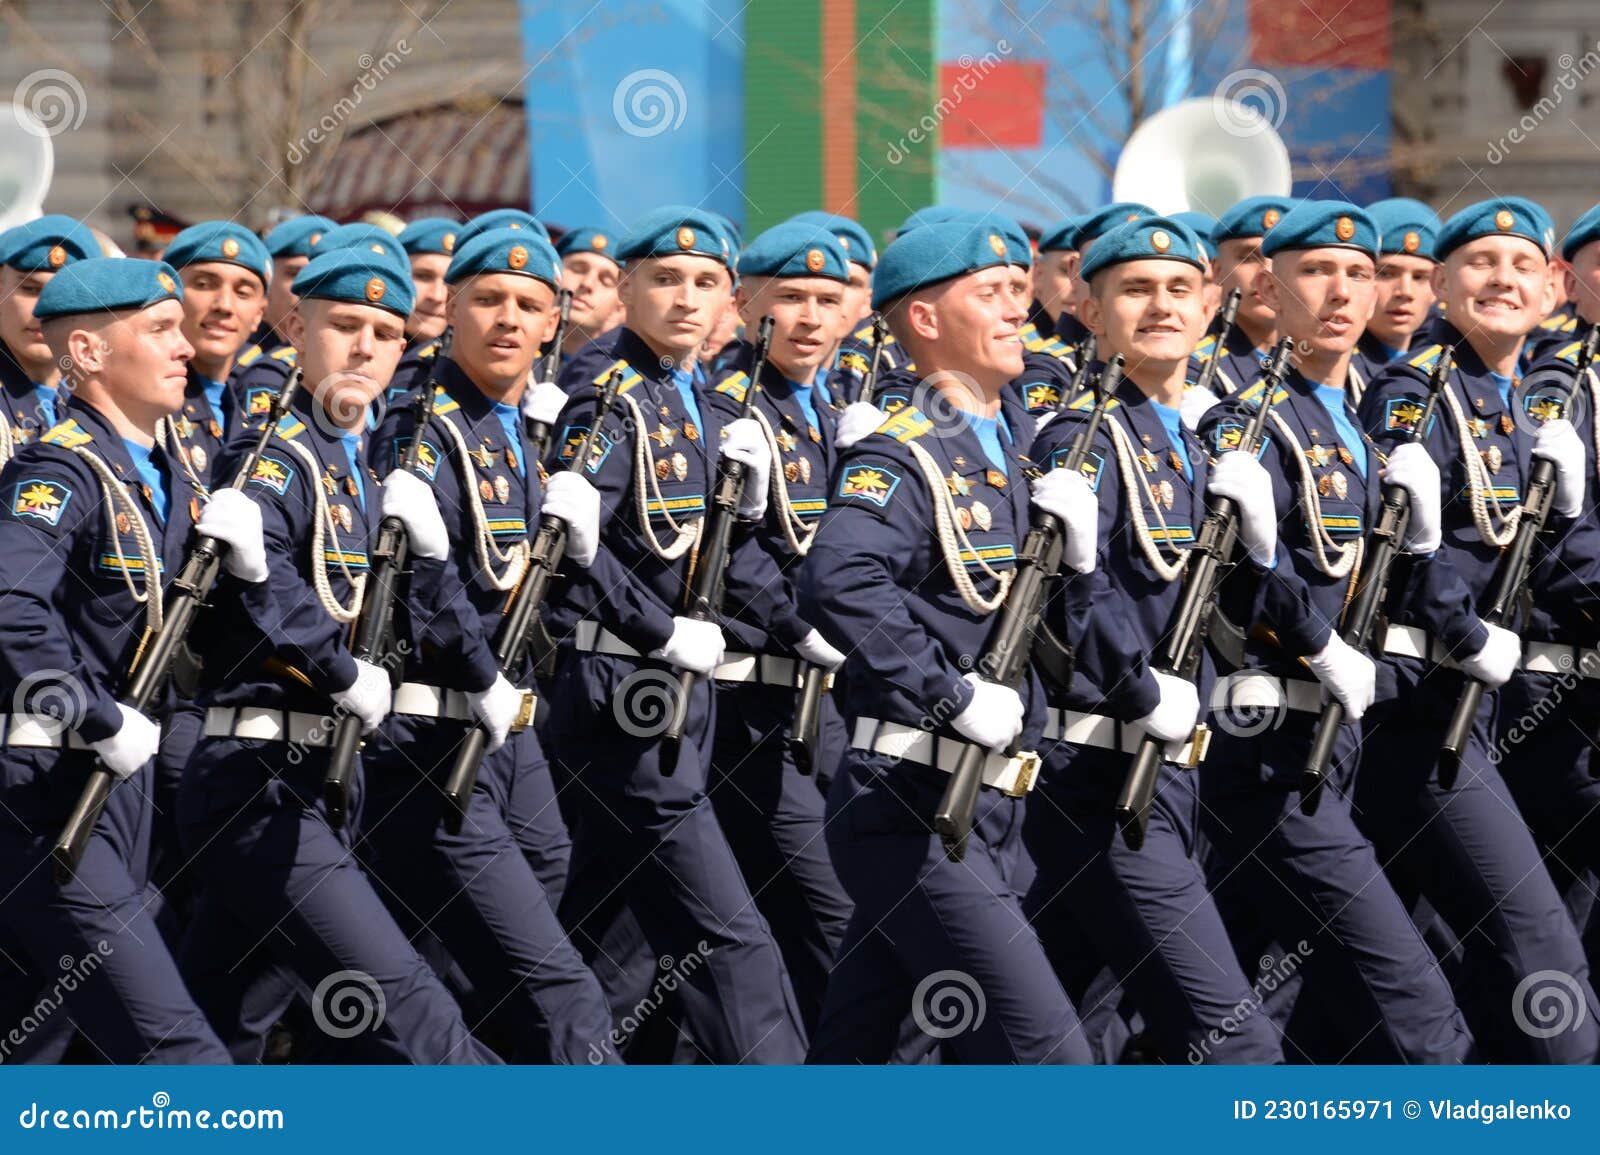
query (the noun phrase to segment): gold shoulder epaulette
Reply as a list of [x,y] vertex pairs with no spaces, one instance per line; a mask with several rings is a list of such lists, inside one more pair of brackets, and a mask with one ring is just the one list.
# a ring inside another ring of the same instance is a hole
[[71,449],[89,444],[93,441],[92,435],[80,427],[75,419],[70,418],[55,425],[42,436],[41,440],[45,443]]
[[748,375],[741,370],[732,374],[714,388],[716,392],[730,396],[736,401],[742,404],[748,389]]
[[876,432],[893,438],[903,443],[908,442],[933,430],[935,424],[913,406],[906,405],[896,411],[877,428]]

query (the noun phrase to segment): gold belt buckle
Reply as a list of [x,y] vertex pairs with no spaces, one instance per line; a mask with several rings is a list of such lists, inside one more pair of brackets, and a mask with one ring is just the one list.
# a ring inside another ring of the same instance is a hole
[[1035,751],[1019,751],[1016,757],[1020,765],[1014,784],[1002,792],[1013,798],[1021,798],[1031,791],[1042,765],[1040,756]]
[[512,731],[519,732],[527,728],[533,722],[537,701],[536,693],[530,689],[520,690],[521,700],[520,707],[511,727]]
[[1212,733],[1206,724],[1202,723],[1196,726],[1189,743],[1189,756],[1182,764],[1184,769],[1196,769],[1207,755]]

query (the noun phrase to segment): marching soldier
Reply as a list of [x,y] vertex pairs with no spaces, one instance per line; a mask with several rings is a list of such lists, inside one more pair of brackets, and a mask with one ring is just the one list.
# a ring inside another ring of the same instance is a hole
[[[724,656],[724,641],[716,623],[689,616],[683,608],[720,453],[747,464],[750,474],[739,516],[751,526],[766,510],[769,451],[755,422],[720,425],[695,388],[696,357],[728,297],[730,246],[713,218],[697,210],[670,205],[646,215],[616,249],[626,268],[620,289],[629,322],[618,332],[614,359],[596,373],[580,357],[563,367],[561,384],[572,397],[548,468],[562,468],[594,421],[593,387],[621,370],[622,394],[583,473],[601,493],[603,533],[592,564],[569,575],[546,619],[553,638],[565,644],[550,690],[549,743],[561,774],[582,784],[572,792],[573,858],[561,915],[591,962],[613,922],[634,917],[653,956],[697,960],[676,991],[685,1026],[698,1049],[715,1062],[793,1062],[804,1053],[803,1034],[779,951],[755,905],[705,792],[714,718],[709,677]],[[676,701],[680,671],[695,675],[683,740],[664,743],[665,719]],[[761,547],[744,530],[735,551]],[[615,1010],[619,991],[606,987]]]
[[236,398],[227,385],[239,352],[263,318],[273,265],[264,245],[252,232],[230,221],[211,221],[194,225],[179,234],[166,249],[166,259],[184,278],[185,335],[196,350],[189,368],[190,380],[182,410],[167,422],[163,434],[175,459],[185,463],[201,486],[209,485],[215,464],[237,422]]
[[1266,263],[1262,250],[1263,239],[1296,202],[1286,197],[1258,196],[1244,199],[1222,214],[1210,236],[1217,251],[1215,277],[1221,299],[1237,287],[1243,293],[1235,324],[1225,349],[1217,349],[1218,333],[1205,338],[1195,349],[1193,375],[1197,376],[1203,363],[1213,357],[1221,357],[1215,377],[1215,391],[1226,396],[1257,380],[1265,357],[1277,338],[1276,322],[1261,293],[1259,282]]
[[731,646],[714,673],[717,699],[709,794],[746,879],[781,948],[807,1027],[815,1028],[829,972],[851,910],[830,862],[823,834],[823,797],[811,772],[828,779],[845,750],[845,725],[825,694],[811,767],[801,770],[786,740],[795,721],[796,695],[807,663],[831,673],[845,658],[799,612],[795,582],[828,501],[836,412],[826,391],[826,366],[847,290],[848,256],[831,232],[793,220],[757,236],[739,257],[737,303],[747,332],[755,332],[764,316],[774,318],[771,352],[756,383],[752,346],[743,342],[715,384],[707,403],[725,425],[737,420],[749,389],[757,388],[753,409],[771,459],[768,515],[756,534],[782,575],[776,582],[734,574],[735,589],[755,591],[754,599],[730,601],[724,632]]
[[[66,262],[37,295],[33,316],[74,386],[50,432],[21,449],[0,475],[0,587],[7,628],[0,632],[0,664],[12,691],[0,759],[5,822],[0,839],[8,886],[0,905],[0,926],[37,991],[61,971],[61,960],[94,960],[64,996],[75,1027],[111,1062],[226,1063],[229,1056],[191,997],[152,919],[146,879],[152,812],[149,768],[161,735],[157,721],[118,701],[132,662],[161,620],[161,577],[178,572],[199,502],[188,477],[157,440],[157,424],[181,406],[191,348],[182,331],[182,290],[176,271],[164,264],[132,259],[91,258]],[[71,881],[53,882],[48,852],[97,762],[118,779]],[[261,524],[237,501],[217,495],[199,529],[229,543],[228,567],[246,571],[263,550]],[[236,596],[260,610],[272,602],[264,583],[243,582]]]
[[232,385],[243,371],[262,356],[277,351],[288,344],[278,329],[297,302],[291,288],[294,279],[309,260],[311,248],[324,233],[337,226],[330,218],[309,214],[286,219],[266,234],[262,241],[273,263],[264,316],[259,326],[237,358],[230,380]]
[[848,335],[871,320],[871,274],[877,260],[877,252],[870,235],[863,225],[852,218],[819,210],[797,213],[789,221],[819,226],[833,234],[848,257],[849,279],[841,315],[842,327]]
[[[410,592],[412,614],[427,625],[423,649],[407,658],[392,713],[363,756],[368,788],[364,848],[398,922],[416,936],[425,928],[439,937],[466,974],[478,999],[508,1023],[519,1061],[586,1062],[595,1054],[613,1060],[610,1014],[600,987],[564,933],[549,895],[560,896],[570,842],[556,804],[547,763],[531,726],[531,664],[501,672],[492,649],[508,598],[526,571],[528,549],[543,507],[564,517],[575,545],[567,557],[581,567],[593,556],[599,500],[583,478],[559,473],[545,492],[517,411],[538,349],[554,334],[560,263],[552,248],[526,229],[483,232],[455,255],[445,275],[451,293],[446,316],[453,333],[450,357],[435,364],[432,417],[424,430],[417,474],[392,468],[418,434],[413,406],[392,406],[372,445],[387,490],[411,494],[398,500],[440,510],[437,541],[413,541],[413,551],[443,564],[445,594]],[[476,720],[491,730],[499,745],[487,755],[459,834],[443,828],[440,796],[464,728]],[[513,813],[514,800],[531,798],[525,815]],[[531,865],[537,856],[547,863],[543,880]]]
[[[299,304],[288,325],[308,387],[298,392],[243,487],[265,521],[266,549],[256,576],[271,585],[275,603],[264,613],[222,587],[196,639],[202,656],[199,702],[206,708],[204,734],[186,767],[178,802],[183,843],[203,881],[184,946],[182,968],[207,1017],[239,1061],[259,1061],[266,1032],[297,993],[313,1001],[313,1019],[326,1014],[330,999],[348,997],[335,975],[361,971],[384,1012],[370,1033],[347,1042],[377,1060],[430,1063],[497,1061],[470,1033],[455,1002],[394,922],[351,853],[349,829],[336,833],[327,816],[323,787],[336,715],[353,714],[370,734],[390,711],[391,687],[387,671],[353,657],[346,640],[363,602],[371,537],[382,515],[399,517],[415,541],[438,541],[437,510],[415,501],[415,491],[381,489],[368,463],[365,432],[369,404],[381,394],[400,356],[413,295],[408,267],[392,255],[357,249],[321,253],[295,279]],[[394,633],[414,646],[421,631],[398,605]],[[360,763],[353,784],[353,814],[359,814]]]
[[622,268],[615,256],[615,238],[598,229],[582,227],[567,231],[555,247],[564,269],[563,284],[572,294],[569,324],[561,352],[563,358],[573,355],[589,343],[613,332],[626,319],[617,293]]
[[[952,970],[976,987],[988,1010],[945,1042],[963,1062],[1088,1062],[1090,1057],[1076,1015],[1019,906],[1015,888],[1024,797],[1033,784],[1030,759],[1001,752],[1034,745],[1043,723],[1043,702],[1031,674],[1019,691],[978,675],[990,616],[1003,604],[1032,501],[1068,521],[1072,546],[1092,558],[1094,509],[1087,487],[1063,471],[1030,485],[1026,455],[1032,424],[1005,386],[1023,368],[1019,329],[1027,318],[1027,283],[996,228],[958,218],[908,229],[881,255],[872,299],[921,373],[914,404],[900,408],[834,462],[829,506],[802,571],[801,612],[827,636],[849,641],[840,711],[854,721],[851,748],[829,792],[827,836],[833,864],[855,908],[834,968],[810,1055],[812,1062],[883,1061],[892,1054],[907,1007],[922,1025]],[[956,760],[969,744],[982,749],[983,783],[963,863],[950,862],[933,827],[934,812]]]
[[1071,315],[1071,309],[1076,306],[1074,287],[1078,279],[1079,257],[1075,246],[1080,217],[1068,217],[1043,232],[1037,244],[1038,258],[1034,270],[1034,290],[1028,323],[1023,330],[1024,340],[1057,338],[1061,331],[1061,318]]
[[396,238],[407,256],[418,301],[407,330],[407,346],[391,382],[387,397],[391,404],[425,380],[440,348],[440,340],[447,327],[445,310],[448,293],[445,277],[451,263],[461,225],[448,218],[426,218],[410,223]]
[[[1103,958],[1140,1009],[1163,1061],[1275,1063],[1284,1057],[1275,1030],[1266,1015],[1240,1016],[1252,996],[1209,891],[1199,857],[1199,773],[1205,773],[1203,737],[1194,733],[1201,703],[1210,693],[1215,671],[1205,662],[1198,683],[1150,669],[1149,655],[1160,652],[1180,596],[1187,554],[1206,515],[1206,493],[1219,492],[1238,501],[1253,564],[1270,563],[1277,551],[1270,481],[1253,457],[1232,453],[1211,469],[1198,438],[1181,424],[1181,403],[1190,351],[1206,329],[1203,254],[1198,236],[1173,218],[1149,217],[1115,227],[1098,240],[1082,266],[1090,291],[1079,312],[1107,356],[1122,353],[1130,365],[1092,448],[1087,475],[1100,503],[1099,559],[1086,581],[1095,612],[1086,631],[1106,636],[1080,640],[1073,685],[1053,692],[1044,735],[1042,781],[1029,800],[1026,837],[1039,872],[1022,905],[1068,988],[1079,1000]],[[1117,834],[1112,808],[1138,742],[1147,734],[1170,744],[1178,756],[1163,761],[1143,847],[1132,851]],[[1088,395],[1042,431],[1031,454],[1043,464],[1065,459],[1096,402]],[[1064,923],[1082,926],[1097,949],[1091,956],[1062,943]],[[1052,625],[1063,634],[1069,629],[1058,598]]]
[[[1374,701],[1376,670],[1372,660],[1341,639],[1341,616],[1359,574],[1363,537],[1377,513],[1381,481],[1406,487],[1414,511],[1405,548],[1415,554],[1415,583],[1435,600],[1427,555],[1438,546],[1439,486],[1426,454],[1397,447],[1385,467],[1357,423],[1346,394],[1352,349],[1374,306],[1378,234],[1372,219],[1353,204],[1306,201],[1268,227],[1254,290],[1282,336],[1295,341],[1295,366],[1270,398],[1260,380],[1213,408],[1199,424],[1203,440],[1226,461],[1258,405],[1271,404],[1260,461],[1270,479],[1280,547],[1266,565],[1234,570],[1221,592],[1231,625],[1214,621],[1210,638],[1230,670],[1210,699],[1213,736],[1201,781],[1202,827],[1216,855],[1222,910],[1248,906],[1280,944],[1308,943],[1286,1042],[1314,1059],[1426,1063],[1461,1062],[1473,1056],[1472,1041],[1446,983],[1353,814],[1351,801],[1362,740],[1357,722]],[[1325,694],[1338,700],[1348,721],[1337,732],[1320,804],[1309,814],[1297,794]],[[1391,753],[1368,768],[1373,774],[1396,772]],[[1337,1008],[1316,1026],[1320,1043],[1310,1043],[1313,1022],[1326,1008]]]
[[1374,314],[1359,342],[1352,363],[1363,387],[1372,381],[1382,369],[1408,351],[1414,334],[1426,325],[1435,297],[1432,283],[1435,239],[1441,222],[1428,206],[1405,197],[1377,201],[1366,208],[1379,229],[1381,250],[1377,276],[1377,301]]
[[[1554,558],[1539,568],[1527,592],[1535,605],[1562,606],[1575,617],[1594,608],[1584,588],[1600,581],[1600,528],[1583,506],[1586,469],[1583,445],[1565,417],[1518,419],[1515,377],[1524,339],[1548,309],[1553,223],[1541,207],[1520,198],[1497,198],[1470,206],[1451,217],[1437,235],[1435,284],[1449,320],[1435,323],[1418,353],[1390,366],[1371,386],[1360,410],[1366,430],[1382,448],[1409,438],[1425,397],[1427,377],[1445,345],[1455,346],[1454,368],[1423,442],[1443,477],[1443,535],[1435,565],[1447,567],[1461,593],[1439,612],[1414,593],[1395,606],[1384,642],[1385,661],[1399,690],[1392,713],[1377,712],[1368,724],[1373,739],[1358,794],[1362,822],[1403,894],[1424,896],[1461,938],[1465,952],[1462,1001],[1486,1058],[1506,1062],[1593,1062],[1600,1039],[1582,944],[1498,769],[1505,762],[1510,777],[1522,772],[1522,753],[1493,749],[1493,693],[1518,668],[1522,647],[1516,632],[1478,618],[1517,524],[1533,458],[1549,459],[1558,471],[1549,529]],[[1569,976],[1592,1013],[1575,1030],[1540,1039],[1519,1027],[1519,983],[1550,970]],[[1439,773],[1441,743],[1463,681],[1446,663],[1455,664],[1489,688],[1459,760],[1459,779],[1448,789]],[[1543,643],[1570,643],[1594,636],[1591,625],[1574,634],[1545,619]]]
[[45,285],[62,268],[75,261],[100,256],[93,234],[83,224],[63,215],[48,215],[0,233],[0,466],[18,450],[57,423],[61,369],[44,338],[41,324],[34,318],[34,306]]

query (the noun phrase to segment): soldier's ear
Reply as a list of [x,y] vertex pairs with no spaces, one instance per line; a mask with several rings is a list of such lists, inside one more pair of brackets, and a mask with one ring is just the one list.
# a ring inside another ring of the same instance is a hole
[[1445,300],[1446,278],[1446,262],[1437,262],[1433,268],[1431,278],[1431,284],[1436,301],[1441,301]]
[[1274,274],[1274,266],[1272,262],[1268,262],[1258,275],[1254,286],[1256,291],[1262,299],[1264,305],[1275,313],[1280,312],[1280,283]]
[[903,322],[909,334],[925,340],[938,340],[940,330],[937,305],[932,301],[924,298],[913,298],[906,301],[902,312]]
[[288,343],[297,349],[302,348],[302,344],[306,331],[304,318],[298,305],[286,314],[281,323],[283,335]]
[[1556,288],[1554,276],[1547,275],[1544,279],[1539,310],[1540,317],[1548,315],[1554,309],[1556,302]]
[[110,347],[102,333],[96,329],[74,326],[65,335],[64,343],[74,374],[80,376],[89,376],[99,373],[105,366]]
[[1084,326],[1099,336],[1104,337],[1103,319],[1103,312],[1100,301],[1092,291],[1079,304],[1078,318]]

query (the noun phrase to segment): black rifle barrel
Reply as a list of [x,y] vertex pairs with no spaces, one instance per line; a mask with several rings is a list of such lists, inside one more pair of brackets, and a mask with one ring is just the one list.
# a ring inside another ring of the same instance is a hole
[[1242,298],[1242,290],[1236,287],[1232,290],[1218,314],[1221,321],[1212,355],[1206,362],[1196,383],[1196,387],[1215,392],[1215,377],[1218,370],[1218,363],[1235,326],[1238,311]]
[[[558,324],[548,351],[537,362],[530,387],[545,383],[554,383],[561,359],[561,348],[569,326],[573,294],[563,287],[558,294]],[[526,423],[526,430],[530,444],[532,461],[541,461],[547,451],[551,430],[550,423],[529,418]]]

